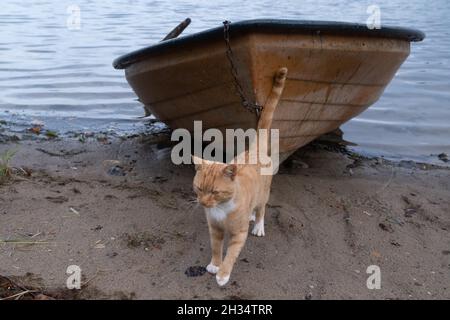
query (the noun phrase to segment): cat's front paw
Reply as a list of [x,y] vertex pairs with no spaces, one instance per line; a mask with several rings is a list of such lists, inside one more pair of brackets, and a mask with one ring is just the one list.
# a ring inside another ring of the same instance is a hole
[[217,274],[216,276],[216,280],[219,286],[223,286],[227,284],[230,278],[230,274],[226,275],[221,275]]
[[218,272],[219,268],[219,267],[214,265],[214,264],[211,263],[207,265],[206,269],[209,273],[214,274],[216,274]]
[[251,233],[256,236],[261,237],[265,235],[264,226],[264,222],[263,220],[255,224],[253,228]]

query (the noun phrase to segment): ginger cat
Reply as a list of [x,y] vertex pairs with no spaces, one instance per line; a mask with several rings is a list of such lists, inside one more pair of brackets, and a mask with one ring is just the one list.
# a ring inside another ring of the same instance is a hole
[[[265,208],[269,198],[272,175],[260,175],[261,164],[229,164],[204,160],[193,156],[196,169],[193,185],[199,202],[205,209],[210,234],[212,253],[211,263],[207,267],[207,271],[216,275],[216,281],[221,286],[225,285],[229,280],[234,265],[247,238],[250,221],[254,219],[255,223],[251,234],[257,236],[264,236],[264,222]],[[258,129],[270,129],[272,123],[273,115],[283,90],[287,72],[287,68],[280,68],[275,75],[273,87],[264,107],[258,122]],[[230,236],[225,258],[222,261],[223,253],[224,237],[226,233]]]

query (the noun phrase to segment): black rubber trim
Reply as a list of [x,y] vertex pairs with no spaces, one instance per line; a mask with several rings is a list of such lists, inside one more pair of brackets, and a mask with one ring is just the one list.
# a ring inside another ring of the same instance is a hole
[[[382,38],[387,38],[402,39],[415,42],[421,41],[425,38],[425,34],[419,30],[396,27],[383,27],[380,29],[370,29],[364,24],[324,21],[281,20],[269,19],[259,19],[257,20],[249,20],[231,23],[230,28],[230,37],[245,34],[252,32],[279,33],[289,34],[298,33],[305,33],[330,35],[366,36]],[[223,38],[223,26],[215,28],[190,35],[165,41],[124,55],[114,60],[113,65],[115,69],[123,69],[136,62],[141,61],[154,54],[158,54],[170,49],[174,48]]]

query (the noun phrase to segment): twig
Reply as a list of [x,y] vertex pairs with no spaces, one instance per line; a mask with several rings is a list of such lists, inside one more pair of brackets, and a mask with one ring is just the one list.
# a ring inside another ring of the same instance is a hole
[[8,244],[6,243],[21,244],[49,244],[52,242],[42,241],[32,241],[14,240],[0,240],[0,245],[1,243]]
[[20,282],[14,281],[11,279],[5,276],[0,276],[0,280],[3,279],[10,283],[12,285],[18,287],[23,290],[25,291],[30,290],[28,289],[24,286],[19,283]]
[[27,294],[40,292],[37,290],[27,290],[22,292],[21,292],[8,297],[2,298],[0,298],[0,300],[6,300],[13,299],[18,300],[23,296]]
[[99,274],[97,271],[94,276],[82,283],[81,284],[82,287],[86,287],[88,284],[90,282],[99,276]]
[[390,184],[393,179],[395,171],[394,166],[392,166],[392,169],[391,174],[389,179],[386,183],[381,189],[376,192],[376,194],[378,194],[384,191]]
[[164,41],[178,37],[185,29],[191,22],[191,18],[187,18],[176,27],[168,34],[166,36],[162,41]]
[[95,279],[99,276],[100,276],[101,273],[109,271],[107,270],[96,270],[95,274],[89,279],[88,279],[84,282],[81,283],[81,286],[82,288],[87,286],[89,283],[90,282]]
[[50,151],[40,148],[36,148],[36,150],[51,156],[60,157],[73,156],[78,155],[82,153],[86,152],[86,150],[81,150],[75,151],[77,150],[66,151],[62,150],[61,153],[58,153]]

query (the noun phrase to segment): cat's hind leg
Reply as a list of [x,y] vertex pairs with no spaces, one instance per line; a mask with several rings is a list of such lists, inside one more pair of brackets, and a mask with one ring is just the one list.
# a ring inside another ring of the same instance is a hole
[[255,223],[251,232],[252,234],[256,236],[261,237],[265,235],[264,226],[265,206],[266,205],[262,205],[261,207],[256,208],[256,212],[255,217],[256,215],[255,222]]
[[211,246],[212,254],[212,258],[210,264],[206,268],[209,273],[215,274],[218,272],[219,268],[222,263],[223,251],[224,231],[212,225],[209,225],[210,237]]

